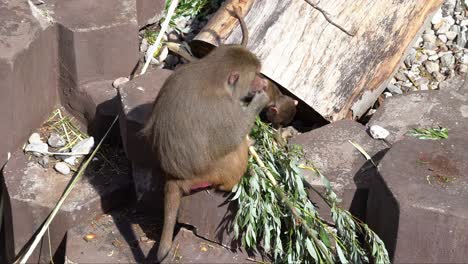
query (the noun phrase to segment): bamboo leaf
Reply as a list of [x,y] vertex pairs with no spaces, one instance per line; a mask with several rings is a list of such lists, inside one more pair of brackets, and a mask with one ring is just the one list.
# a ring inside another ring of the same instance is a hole
[[313,245],[312,244],[311,240],[308,237],[306,240],[306,246],[307,250],[312,257],[315,261],[318,261],[318,258],[317,253]]
[[242,193],[242,187],[243,186],[239,185],[236,191],[234,197],[230,200],[232,201],[237,200],[240,196]]
[[337,253],[341,263],[344,264],[345,264],[349,263],[344,254],[342,250],[340,245],[337,242],[336,247]]
[[[235,220],[239,230],[242,234],[242,244],[248,248],[256,248],[256,241],[260,241],[264,251],[272,254],[274,262],[315,263],[332,263],[339,259],[345,259],[349,262],[355,263],[368,262],[367,253],[361,245],[357,233],[366,230],[366,226],[361,227],[349,212],[337,207],[340,200],[335,193],[329,180],[316,169],[298,163],[303,157],[303,152],[299,147],[293,148],[283,147],[275,142],[271,128],[257,119],[251,135],[255,140],[255,146],[249,148],[249,170],[252,174],[250,178],[243,179],[234,196],[240,208],[236,214]],[[331,214],[336,228],[336,232],[326,226],[315,207],[309,199],[308,194],[304,186],[304,180],[300,169],[307,169],[315,172],[324,184],[326,191],[323,197],[330,206]],[[379,243],[370,235],[366,233],[365,237],[375,260],[383,259]],[[332,244],[332,239],[341,248],[337,249]]]
[[321,238],[322,242],[327,246],[325,247],[329,247],[331,246],[330,241],[328,236],[323,229],[322,227],[319,232],[320,240]]
[[369,154],[358,144],[353,142],[350,140],[347,141],[352,144],[366,159],[367,160],[371,162],[375,167],[376,165]]

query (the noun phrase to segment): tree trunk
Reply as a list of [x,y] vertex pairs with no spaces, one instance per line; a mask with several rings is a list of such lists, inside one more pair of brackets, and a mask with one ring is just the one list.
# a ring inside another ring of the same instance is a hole
[[[430,16],[441,4],[443,0],[400,0],[396,1],[380,0],[350,0],[320,1],[318,6],[328,12],[330,19],[355,35],[349,36],[326,20],[321,13],[303,0],[245,0],[243,11],[250,9],[245,18],[249,33],[249,42],[247,47],[261,59],[263,65],[262,73],[290,91],[329,121],[360,117],[371,107],[385,88],[388,79],[398,67],[406,52]],[[241,43],[242,34],[236,18],[230,14],[222,7],[197,36],[191,45],[196,55],[203,55],[212,47],[221,44]],[[227,1],[227,5],[235,4],[239,1]]]

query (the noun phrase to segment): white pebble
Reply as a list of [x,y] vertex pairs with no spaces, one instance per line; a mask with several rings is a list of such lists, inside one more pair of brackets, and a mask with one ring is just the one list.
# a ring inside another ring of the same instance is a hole
[[384,92],[383,95],[384,93],[385,98],[388,98],[393,96],[392,93],[388,92]]
[[407,74],[408,78],[412,79],[413,80],[414,80],[419,77],[417,73],[412,71],[408,71],[406,74]]
[[56,171],[57,171],[62,174],[65,175],[69,174],[71,171],[67,164],[64,162],[59,162],[57,163],[56,163],[54,167]]
[[447,39],[452,41],[457,37],[457,33],[452,31],[450,31],[445,34],[447,38]]
[[158,57],[158,61],[161,62],[165,61],[166,57],[167,59],[168,54],[168,50],[167,46],[163,46],[163,47],[160,52],[160,55]]
[[424,65],[428,72],[432,74],[432,73],[437,72],[440,70],[439,64],[432,61],[427,61]]
[[442,11],[440,8],[434,15],[431,20],[431,23],[434,25],[440,23],[442,20]]
[[445,75],[441,74],[443,73],[437,72],[435,72],[431,75],[439,82],[440,82],[444,80],[445,80]]
[[459,65],[458,69],[459,73],[467,73],[468,71],[468,66],[463,64]]
[[33,155],[37,157],[39,157],[48,152],[48,146],[46,143],[40,142],[41,143],[36,143],[28,144],[25,148],[25,152],[32,152]]
[[443,34],[439,34],[441,35],[438,35],[438,38],[444,43],[446,43],[448,40],[447,36]]
[[48,139],[48,145],[54,148],[59,148],[65,146],[66,142],[63,137],[56,133],[51,133]]
[[403,93],[400,87],[397,85],[390,83],[389,83],[386,88],[391,94],[401,94]]
[[441,66],[443,66],[449,68],[453,68],[455,63],[455,57],[453,55],[449,54],[445,54],[445,55],[441,57]]
[[447,16],[443,18],[443,19],[447,24],[451,26],[455,24],[455,19],[451,16]]
[[29,143],[32,144],[42,143],[41,137],[40,137],[39,133],[34,133],[32,134],[31,134],[28,140]]
[[146,52],[146,49],[147,51],[149,45],[147,40],[148,39],[144,38],[141,43],[140,46],[140,52]]
[[442,22],[442,26],[437,30],[437,34],[444,34],[449,31],[449,30],[451,26],[450,24]]
[[435,50],[425,49],[424,52],[426,55],[431,56],[437,54],[437,52]]
[[428,84],[424,83],[422,84],[420,84],[419,88],[422,92],[423,91],[429,90],[429,88]]
[[129,81],[130,80],[126,77],[120,77],[115,80],[114,81],[112,84],[114,88],[117,88],[121,85]]
[[428,56],[424,54],[420,54],[416,59],[416,63],[420,64],[427,60],[428,58]]
[[77,157],[75,156],[71,156],[66,158],[65,157],[64,162],[66,162],[67,164],[74,165],[75,165]]
[[389,131],[378,125],[374,125],[370,127],[369,131],[371,135],[374,139],[385,139],[390,134]]
[[460,63],[467,65],[468,65],[468,54],[464,54],[460,59]]
[[424,42],[433,43],[437,42],[436,41],[436,36],[434,34],[426,33],[422,36]]
[[370,116],[376,113],[378,111],[375,109],[369,109],[368,113],[366,114],[369,116]]
[[423,41],[422,37],[418,37],[418,38],[413,45],[413,48],[418,48],[422,45],[420,44],[424,42]]
[[93,137],[89,137],[85,139],[84,139],[79,142],[73,147],[71,152],[73,153],[88,154],[94,145],[94,139]]

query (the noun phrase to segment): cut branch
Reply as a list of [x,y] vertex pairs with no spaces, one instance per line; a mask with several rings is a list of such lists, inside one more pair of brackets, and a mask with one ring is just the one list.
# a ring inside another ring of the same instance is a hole
[[177,43],[171,42],[166,42],[166,45],[170,51],[178,55],[189,62],[194,62],[192,61],[198,60],[188,52],[185,48],[181,47],[181,45]]
[[260,158],[255,150],[254,146],[249,146],[249,153],[253,156],[257,163],[264,172],[267,177],[271,182],[276,192],[280,197],[283,202],[290,211],[294,218],[295,218],[296,222],[303,226],[307,234],[318,244],[318,240],[311,229],[297,211],[297,210],[285,194],[280,188],[276,180]]

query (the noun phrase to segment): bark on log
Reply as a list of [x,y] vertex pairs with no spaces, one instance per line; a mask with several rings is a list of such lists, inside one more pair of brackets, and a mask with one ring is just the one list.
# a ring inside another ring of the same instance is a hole
[[[249,32],[248,48],[260,58],[263,64],[262,73],[287,89],[329,121],[361,116],[371,107],[385,88],[388,79],[397,68],[407,50],[433,12],[442,4],[443,0],[399,0],[395,1],[381,0],[349,0],[321,1],[318,5],[329,13],[329,17],[335,22],[356,35],[351,37],[326,21],[323,15],[303,0],[262,0],[252,1],[244,0],[244,5],[252,4],[245,18]],[[194,52],[202,53],[201,46],[209,47],[213,45],[237,43],[241,42],[242,36],[238,21],[222,7],[191,43]],[[227,4],[237,4],[235,0]]]
[[246,16],[255,0],[226,0],[215,14],[190,44],[193,54],[198,57],[202,57],[210,52],[214,47],[218,46],[225,41],[226,37],[230,35],[237,26],[239,26],[239,22],[232,11],[234,6],[240,7],[242,17]]

